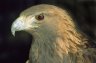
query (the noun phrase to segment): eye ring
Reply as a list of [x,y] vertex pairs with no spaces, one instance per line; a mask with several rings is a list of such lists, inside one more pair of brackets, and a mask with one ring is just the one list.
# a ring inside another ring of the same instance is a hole
[[39,21],[40,21],[44,19],[44,14],[43,13],[36,16],[34,17]]

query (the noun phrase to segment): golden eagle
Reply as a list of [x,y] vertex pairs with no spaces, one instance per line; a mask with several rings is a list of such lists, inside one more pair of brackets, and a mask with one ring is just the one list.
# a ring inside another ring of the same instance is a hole
[[36,5],[29,8],[23,11],[17,19],[13,22],[11,30],[13,35],[15,35],[15,31],[19,31],[23,30],[28,32],[32,35],[34,39],[31,47],[30,50],[28,63],[96,63],[95,61],[96,57],[96,52],[95,48],[91,48],[85,45],[87,44],[91,45],[88,43],[88,39],[86,35],[77,28],[75,23],[73,19],[70,16],[65,10],[53,5],[45,4],[39,4],[41,5]]

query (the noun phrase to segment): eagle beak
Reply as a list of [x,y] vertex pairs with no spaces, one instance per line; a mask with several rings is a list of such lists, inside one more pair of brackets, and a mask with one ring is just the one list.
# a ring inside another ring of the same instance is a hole
[[25,26],[24,27],[24,22],[22,18],[17,18],[13,23],[11,27],[11,31],[14,36],[15,36],[15,32],[18,31],[24,30]]

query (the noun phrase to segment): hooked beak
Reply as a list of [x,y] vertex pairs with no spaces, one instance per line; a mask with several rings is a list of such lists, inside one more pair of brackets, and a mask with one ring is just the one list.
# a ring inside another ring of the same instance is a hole
[[18,31],[24,30],[25,28],[24,22],[22,18],[21,16],[21,18],[17,18],[13,23],[11,27],[11,31],[14,36],[15,36],[15,32]]
[[22,17],[17,18],[13,23],[11,27],[11,31],[14,36],[15,36],[15,32],[17,31],[26,30],[26,31],[30,29],[35,29],[39,27],[39,25],[35,22],[36,20],[33,16],[32,18],[27,20],[28,21],[24,21],[26,20],[24,16],[20,16]]

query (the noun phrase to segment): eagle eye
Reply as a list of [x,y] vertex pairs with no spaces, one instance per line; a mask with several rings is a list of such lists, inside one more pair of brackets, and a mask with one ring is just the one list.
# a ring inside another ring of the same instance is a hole
[[44,19],[44,14],[42,14],[44,13],[40,14],[34,17],[37,19],[38,21],[39,19],[39,21]]

